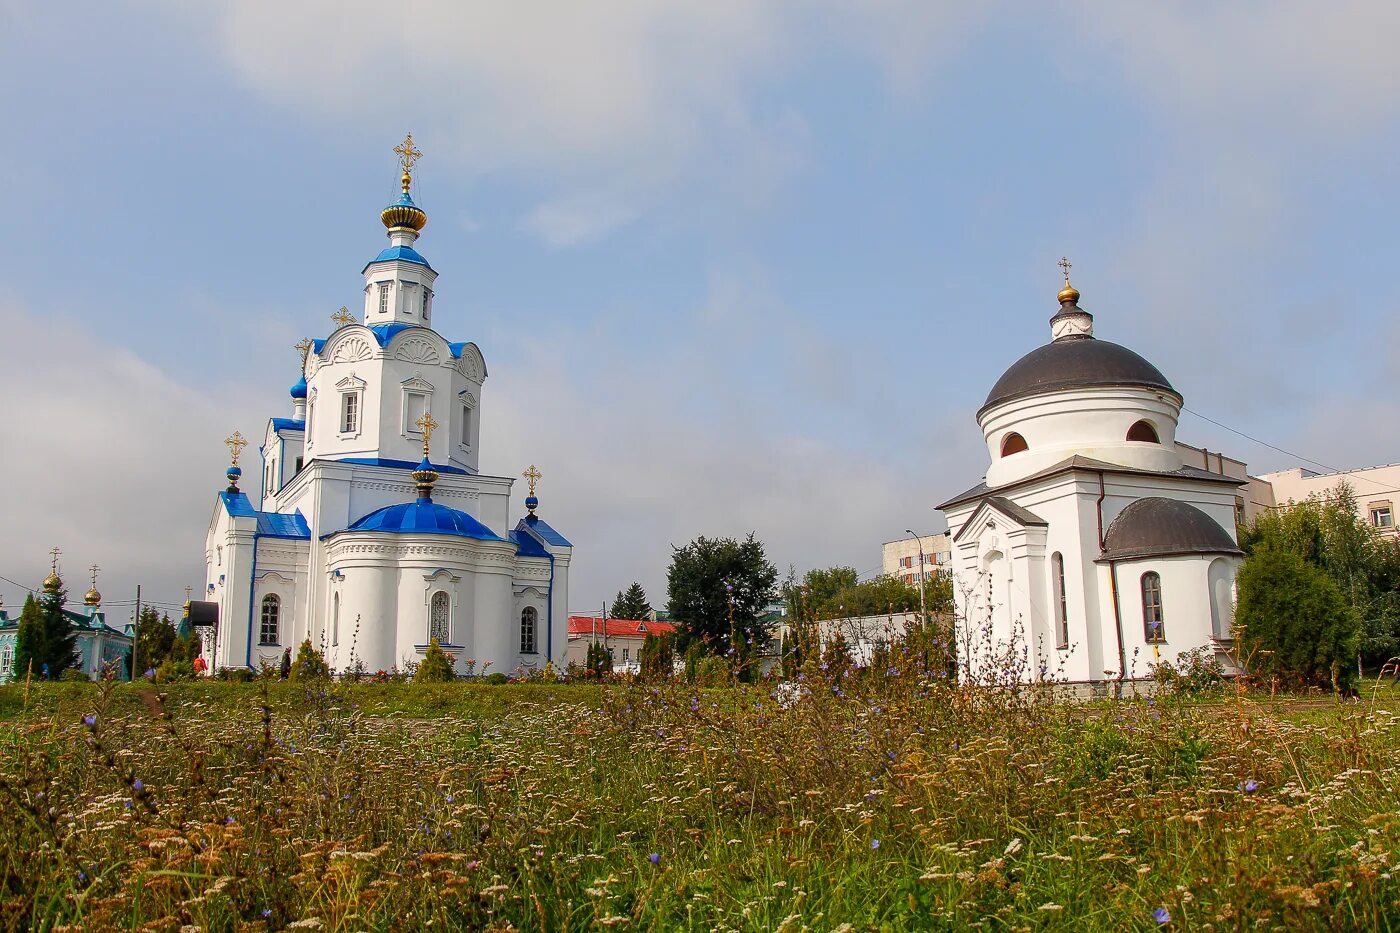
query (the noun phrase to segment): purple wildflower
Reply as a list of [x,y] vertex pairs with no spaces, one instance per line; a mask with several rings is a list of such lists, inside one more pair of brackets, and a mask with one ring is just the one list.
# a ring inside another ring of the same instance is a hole
[[871,840],[871,850],[878,850],[881,844],[879,838]]
[[1152,912],[1152,917],[1158,926],[1164,926],[1170,922],[1171,916],[1168,910],[1164,907],[1158,907]]
[[144,783],[139,779],[135,779],[132,784],[132,789],[138,793],[142,792],[145,788]]
[[83,717],[82,721],[84,725],[90,728],[95,727],[96,719],[95,715],[89,714]]
[[649,855],[650,862],[654,865],[659,865],[661,858],[660,854],[654,852]]
[[1259,786],[1258,782],[1253,779],[1249,779],[1238,784],[1238,789],[1246,793],[1251,793],[1256,792]]

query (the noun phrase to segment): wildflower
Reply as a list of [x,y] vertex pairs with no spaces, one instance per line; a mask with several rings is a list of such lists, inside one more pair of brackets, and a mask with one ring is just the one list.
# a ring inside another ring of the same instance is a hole
[[446,795],[446,801],[449,805],[455,803],[455,796],[450,793]]
[[132,781],[132,790],[140,794],[145,788],[144,784],[139,778]]
[[96,719],[95,715],[90,714],[84,716],[82,720],[83,724],[88,727],[91,728],[95,727]]
[[661,858],[660,854],[654,852],[649,855],[650,862],[654,865],[659,865]]
[[1259,786],[1258,782],[1253,779],[1249,779],[1238,784],[1238,789],[1246,793],[1252,793],[1256,791]]
[[1158,907],[1152,912],[1152,917],[1158,926],[1164,926],[1170,922],[1171,916],[1168,910],[1164,907]]
[[266,908],[261,911],[261,917],[265,919],[270,917],[272,913],[271,909]]
[[149,679],[154,679],[156,675],[156,672],[154,668],[148,668],[145,673],[144,676]]
[[224,825],[232,825],[235,821],[233,816],[229,815],[224,818]]
[[871,850],[878,850],[881,844],[879,838],[871,840]]

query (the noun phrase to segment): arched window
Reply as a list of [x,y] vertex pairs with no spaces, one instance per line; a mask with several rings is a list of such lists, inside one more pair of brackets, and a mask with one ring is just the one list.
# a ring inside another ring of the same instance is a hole
[[1148,572],[1142,575],[1141,582],[1145,638],[1148,643],[1160,643],[1165,641],[1163,606],[1160,576],[1155,572]]
[[538,611],[533,607],[525,607],[521,614],[520,639],[520,652],[530,654],[537,653],[536,640],[536,634],[538,618]]
[[1008,434],[1003,438],[1001,446],[1001,454],[1003,457],[1028,450],[1028,445],[1023,436],[1018,433],[1013,432]]
[[1068,620],[1063,557],[1060,552],[1055,552],[1051,559],[1057,648],[1067,650],[1069,643]]
[[449,595],[443,591],[439,591],[433,594],[430,606],[430,625],[429,634],[430,640],[435,638],[440,645],[450,644],[450,614]]
[[280,599],[276,594],[269,594],[263,598],[261,605],[260,634],[260,645],[279,645]]
[[1151,443],[1160,443],[1159,436],[1154,426],[1148,421],[1140,420],[1132,425],[1125,436],[1128,441]]

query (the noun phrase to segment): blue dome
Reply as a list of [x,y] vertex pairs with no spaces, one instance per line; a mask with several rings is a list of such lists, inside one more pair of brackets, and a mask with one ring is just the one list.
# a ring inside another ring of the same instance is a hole
[[306,399],[308,394],[308,387],[304,375],[298,382],[291,387],[290,394],[293,399]]
[[393,533],[421,533],[453,535],[488,540],[503,540],[488,528],[466,513],[421,498],[411,502],[392,505],[372,512],[352,524],[348,530]]

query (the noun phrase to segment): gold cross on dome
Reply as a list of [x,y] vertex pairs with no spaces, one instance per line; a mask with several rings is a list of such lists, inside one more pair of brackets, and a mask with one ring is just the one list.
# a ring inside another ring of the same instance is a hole
[[51,568],[53,573],[56,574],[58,565],[58,559],[61,554],[61,549],[56,546],[50,550],[51,558]]
[[354,318],[344,305],[338,311],[331,316],[331,320],[337,323],[338,327],[343,327],[354,323]]
[[401,165],[405,175],[411,175],[415,162],[423,156],[423,152],[415,148],[411,132],[409,132],[402,143],[395,147],[394,152],[400,156]]
[[188,585],[184,587],[185,597],[185,601],[186,603],[190,602],[190,598],[192,591],[192,587]]
[[528,481],[528,494],[533,497],[536,492],[536,487],[538,482],[543,476],[533,463],[522,475]]
[[1066,257],[1062,256],[1057,264],[1061,269],[1063,273],[1066,285],[1070,285],[1070,271],[1072,264]]
[[247,446],[249,442],[243,437],[239,431],[235,430],[224,442],[228,446],[231,456],[230,466],[237,466],[242,449]]
[[440,426],[432,417],[429,411],[425,411],[415,423],[422,431],[425,457],[428,451],[432,433]]
[[293,346],[295,350],[299,351],[303,368],[305,367],[308,356],[313,347],[312,341],[308,338],[304,338]]
[[95,590],[96,586],[97,576],[100,568],[95,562],[89,569],[90,570],[92,586]]

